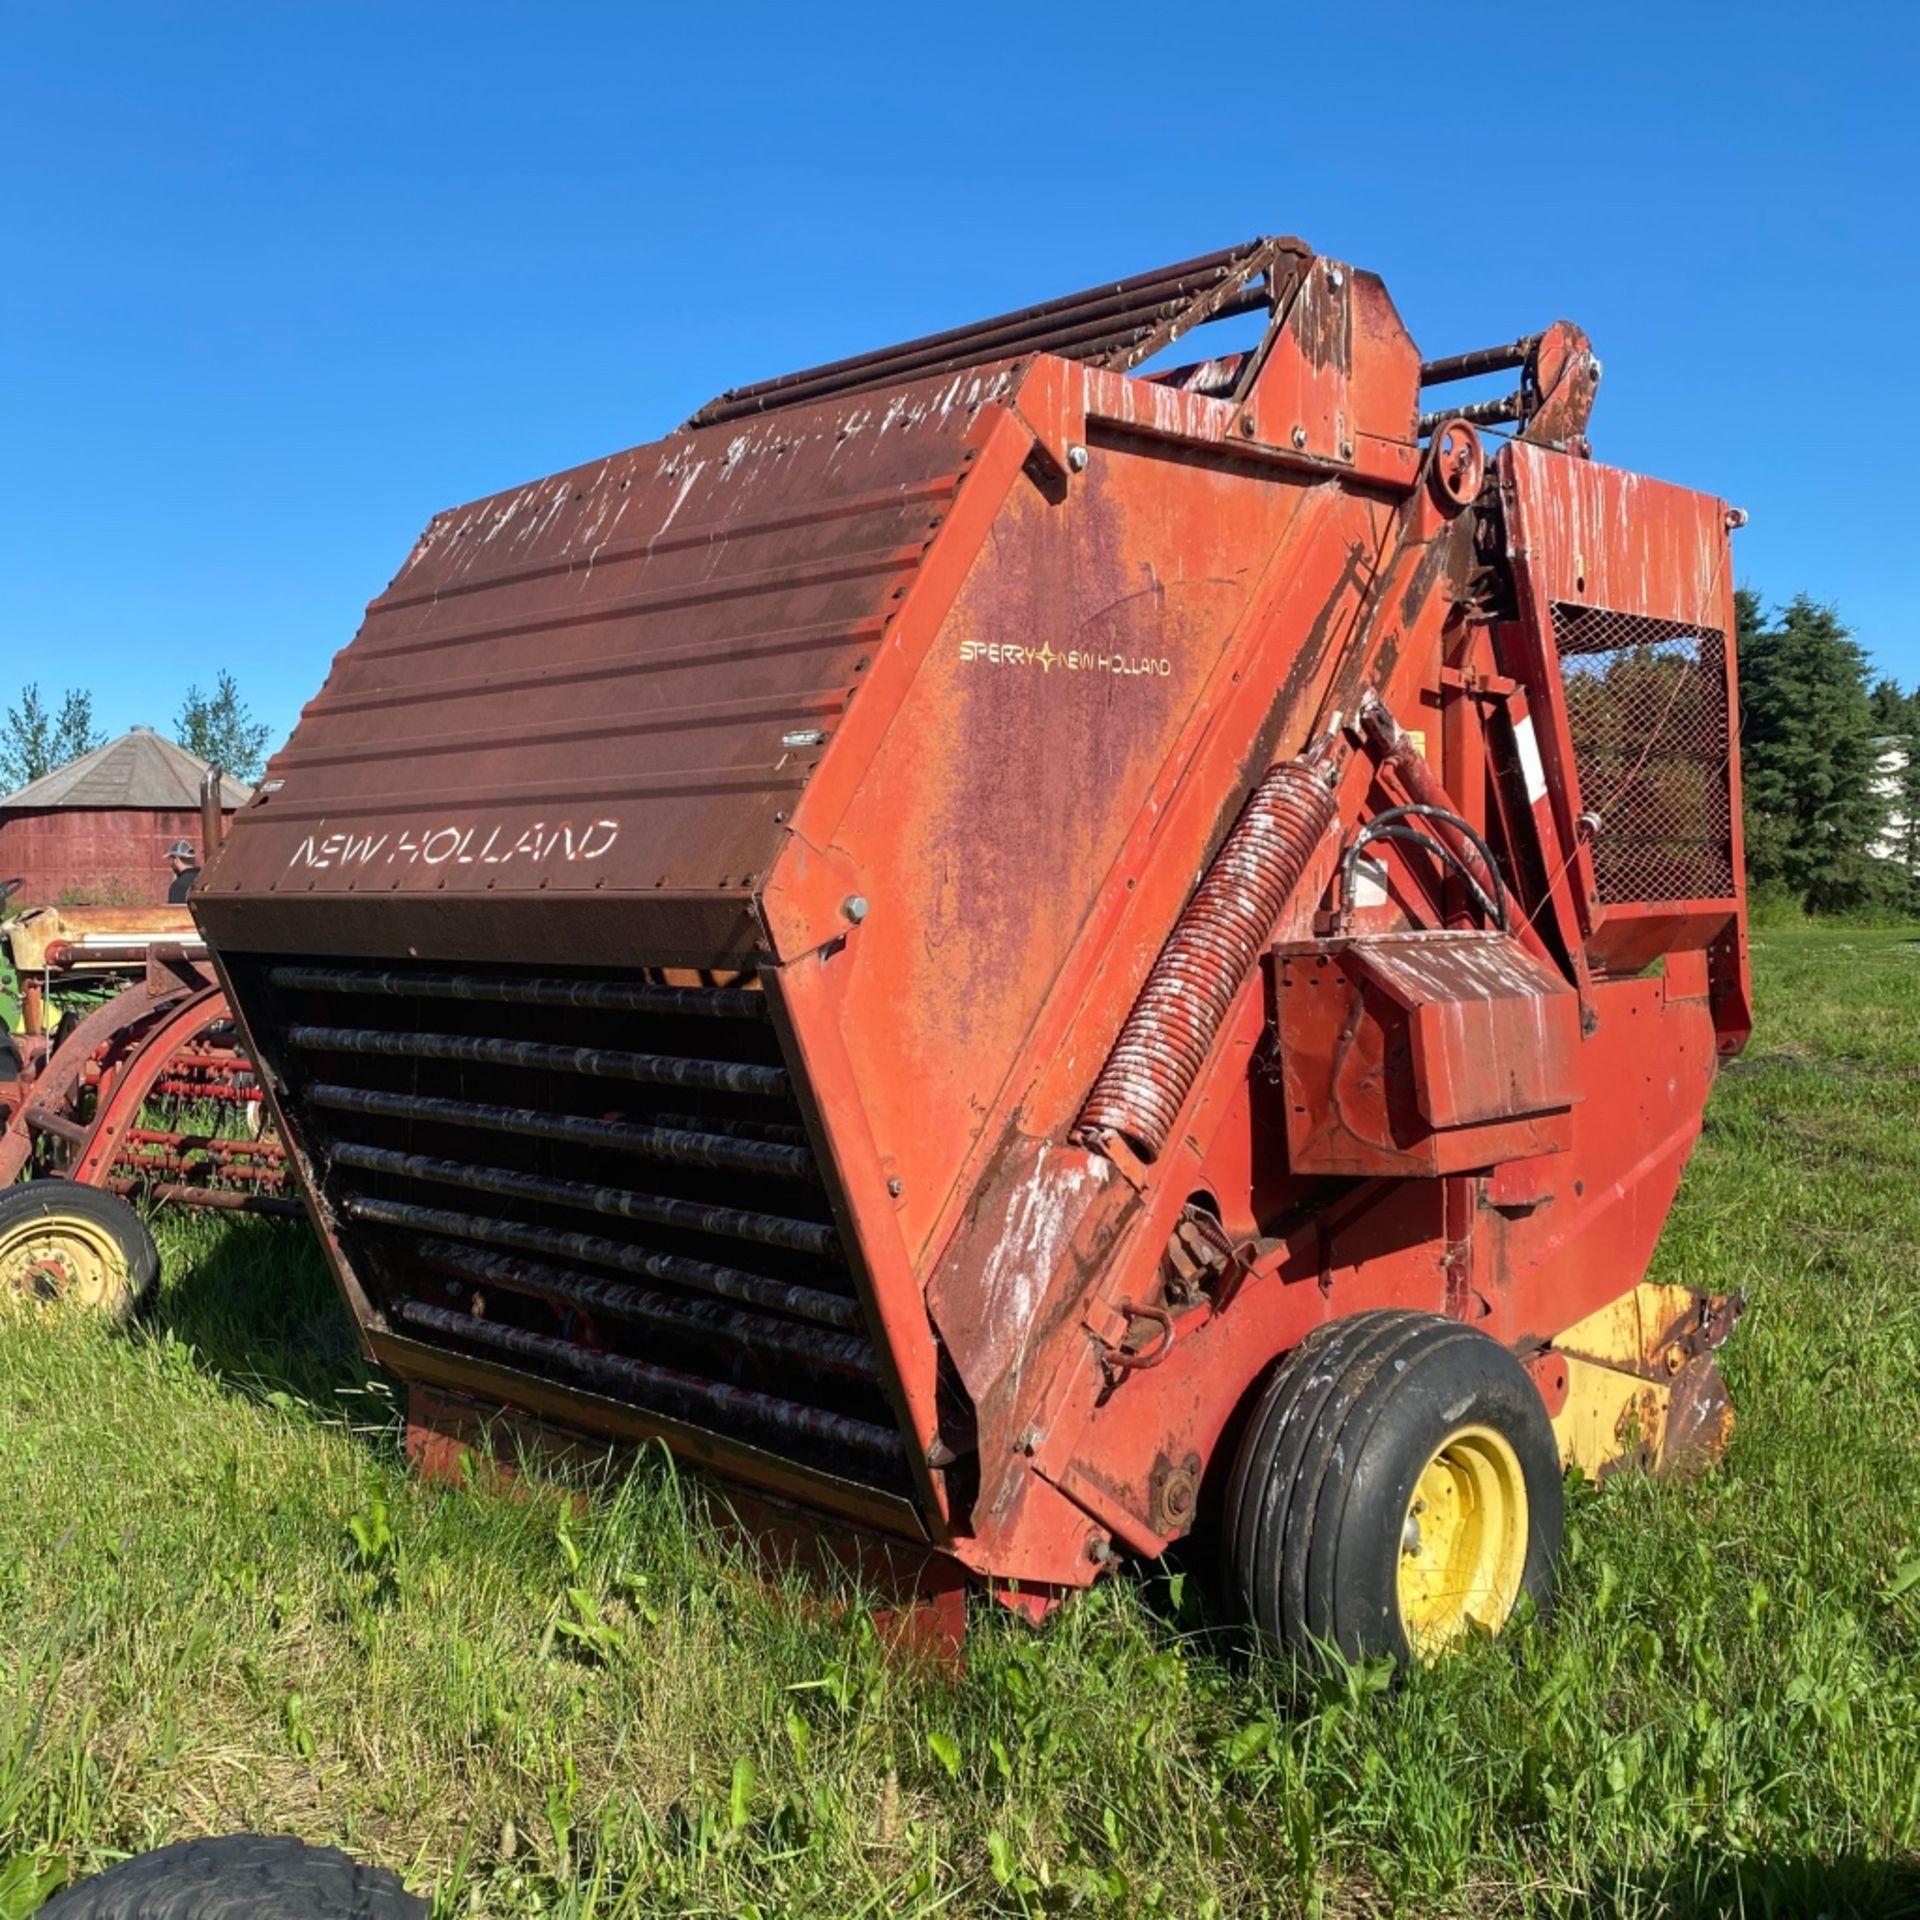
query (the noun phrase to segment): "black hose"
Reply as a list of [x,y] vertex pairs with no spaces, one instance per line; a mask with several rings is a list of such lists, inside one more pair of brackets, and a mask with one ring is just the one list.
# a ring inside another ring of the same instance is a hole
[[[1364,824],[1356,833],[1340,863],[1342,911],[1351,909],[1353,893],[1353,871],[1361,850],[1370,840],[1385,839],[1417,845],[1442,859],[1459,876],[1483,913],[1504,932],[1511,933],[1509,896],[1490,845],[1482,835],[1462,817],[1449,809],[1418,803],[1388,808]],[[1410,819],[1441,819],[1457,829],[1479,852],[1493,890],[1492,897],[1463,857],[1433,833],[1405,824]]]

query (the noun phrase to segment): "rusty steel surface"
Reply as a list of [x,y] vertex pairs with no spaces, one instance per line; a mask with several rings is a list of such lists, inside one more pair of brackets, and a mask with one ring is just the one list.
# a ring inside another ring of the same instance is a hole
[[1434,931],[1319,940],[1276,947],[1272,954],[1276,1049],[1287,1094],[1288,1165],[1296,1173],[1365,1177],[1451,1173],[1565,1149],[1572,1110],[1581,1098],[1579,1006],[1574,989],[1503,933]]
[[[1695,1138],[1718,1059],[1745,1040],[1747,998],[1727,504],[1597,464],[1585,440],[1599,361],[1570,324],[1425,364],[1376,276],[1279,241],[1235,250],[726,395],[667,438],[437,516],[379,597],[194,893],[194,909],[365,1347],[423,1395],[467,1396],[606,1443],[652,1438],[775,1499],[919,1542],[1028,1610],[1191,1527],[1241,1414],[1276,1361],[1327,1320],[1385,1305],[1431,1308],[1485,1331],[1566,1391],[1555,1340],[1638,1285]],[[1211,316],[1258,309],[1268,324],[1255,348],[1157,374],[1146,355]],[[1512,371],[1516,398],[1421,419],[1422,391]]]

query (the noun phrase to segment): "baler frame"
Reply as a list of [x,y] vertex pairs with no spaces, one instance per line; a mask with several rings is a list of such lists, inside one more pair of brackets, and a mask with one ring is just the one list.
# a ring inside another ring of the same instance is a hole
[[[1423,365],[1379,281],[1288,240],[1264,240],[981,324],[720,395],[669,440],[436,519],[241,816],[195,902],[367,1349],[410,1381],[624,1441],[656,1436],[729,1477],[931,1548],[1029,1607],[1190,1531],[1272,1364],[1330,1324],[1415,1308],[1477,1330],[1526,1366],[1569,1456],[1599,1470],[1642,1444],[1651,1365],[1677,1351],[1652,1446],[1699,1444],[1711,1422],[1664,1428],[1731,1316],[1724,1300],[1628,1316],[1715,1070],[1748,1029],[1725,503],[1593,465],[1584,435],[1600,366],[1577,327]],[[1680,701],[1702,731],[1628,821],[1652,845],[1694,804],[1686,860],[1718,886],[1608,899],[1606,823],[1582,803],[1582,754],[1649,755]],[[702,1290],[770,1309],[772,1274],[797,1287],[791,1314],[858,1341],[862,1400],[818,1367],[770,1368],[767,1328],[686,1324]],[[746,1212],[703,1182],[722,1139],[805,1146],[806,1194]],[[1569,607],[1641,622],[1573,735],[1554,621]],[[1252,351],[1148,376],[1136,369],[1203,321],[1265,307],[1270,323]],[[803,1264],[738,1273],[687,1253],[700,1234],[777,1242]],[[1512,367],[1522,382],[1507,400],[1422,416],[1421,391]],[[898,1470],[852,1470],[880,1403],[898,1426]],[[651,1244],[553,1225],[583,1212],[650,1222]],[[484,1213],[421,1200],[421,1186],[491,1195]],[[543,1113],[573,1129],[560,1175]],[[1022,809],[1046,829],[1043,891]],[[1519,427],[1491,458],[1479,425]]]

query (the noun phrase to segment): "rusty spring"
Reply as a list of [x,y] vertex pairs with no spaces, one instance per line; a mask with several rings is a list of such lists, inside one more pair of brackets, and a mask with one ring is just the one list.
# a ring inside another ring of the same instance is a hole
[[1073,1131],[1075,1140],[1097,1150],[1116,1134],[1150,1163],[1162,1151],[1245,976],[1338,811],[1322,768],[1304,759],[1275,764],[1257,785],[1156,960]]

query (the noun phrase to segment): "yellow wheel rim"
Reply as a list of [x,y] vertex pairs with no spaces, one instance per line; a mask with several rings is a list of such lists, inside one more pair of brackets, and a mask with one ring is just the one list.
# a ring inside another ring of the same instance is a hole
[[67,1301],[95,1311],[114,1311],[125,1302],[130,1286],[126,1255],[108,1229],[79,1216],[51,1212],[0,1232],[0,1294],[34,1299]]
[[1429,1660],[1475,1625],[1495,1632],[1505,1623],[1518,1597],[1525,1568],[1529,1527],[1525,1480],[1517,1454],[1509,1442],[1490,1428],[1475,1426],[1455,1432],[1436,1450],[1416,1480],[1403,1521],[1397,1579],[1397,1598],[1402,1627],[1416,1656]]

